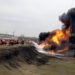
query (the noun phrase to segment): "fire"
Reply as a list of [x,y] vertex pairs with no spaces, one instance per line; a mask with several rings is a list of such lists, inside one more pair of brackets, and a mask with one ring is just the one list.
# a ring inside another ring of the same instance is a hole
[[65,39],[65,35],[63,31],[61,30],[55,30],[54,32],[55,34],[51,39],[53,42],[59,45],[60,45],[60,41],[58,40],[62,40]]
[[[68,39],[70,35],[70,28],[69,28],[65,30],[61,30],[57,29],[59,30],[55,30],[51,33],[53,33],[53,35],[49,36],[44,42],[39,45],[40,49],[41,48],[51,47],[54,43],[55,44],[59,46],[61,46],[61,41],[65,41],[68,40]],[[56,52],[62,52],[68,50],[67,46],[66,48],[62,49],[58,49]],[[50,50],[49,53],[54,54],[55,52],[54,50]]]
[[56,51],[59,52],[63,52],[68,50],[68,48],[65,48],[61,50]]
[[49,44],[46,42],[45,42],[41,44],[40,43],[39,48],[42,48],[47,47],[52,45],[50,44]]
[[[57,50],[56,54],[57,53],[60,53],[68,50],[68,48],[65,48],[61,50]],[[54,50],[52,50],[48,52],[51,54],[55,54]]]
[[54,50],[52,50],[48,52],[51,54],[55,54]]
[[66,38],[67,40],[69,38],[70,34],[70,26],[69,28],[65,30]]

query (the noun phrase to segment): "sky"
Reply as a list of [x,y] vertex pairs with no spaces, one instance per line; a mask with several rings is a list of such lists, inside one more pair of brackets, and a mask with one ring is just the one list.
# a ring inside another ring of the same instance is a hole
[[40,32],[46,32],[51,31],[55,29],[61,29],[62,24],[59,20],[59,16],[63,14],[64,12],[66,13],[70,8],[74,8],[75,6],[75,0],[0,0],[0,33],[8,34],[12,34],[15,33],[13,34],[19,36],[21,35],[33,37],[38,37]]

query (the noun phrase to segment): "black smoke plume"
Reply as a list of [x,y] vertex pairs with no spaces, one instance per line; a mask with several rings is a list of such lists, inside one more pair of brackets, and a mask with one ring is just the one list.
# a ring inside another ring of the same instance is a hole
[[39,41],[45,41],[47,37],[51,36],[50,35],[50,32],[43,32],[39,34]]
[[73,27],[73,24],[75,20],[75,8],[71,8],[73,9],[68,10],[68,12],[63,14],[59,17],[59,19],[63,24],[64,22],[64,29],[66,29],[70,27],[70,26],[75,28],[75,24]]

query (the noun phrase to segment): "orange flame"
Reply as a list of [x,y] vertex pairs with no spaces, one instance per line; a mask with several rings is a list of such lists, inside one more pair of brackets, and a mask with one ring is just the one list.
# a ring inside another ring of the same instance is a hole
[[[53,43],[58,45],[61,46],[61,41],[63,41],[64,39],[64,41],[68,40],[68,39],[70,35],[70,28],[69,28],[65,30],[56,30],[51,33],[54,33],[54,35],[50,36],[46,39],[47,40],[38,46],[42,48],[48,47],[51,47]],[[58,52],[62,52],[68,50],[67,46],[66,48],[59,50],[56,51]],[[51,54],[55,53],[54,50],[50,50],[49,53],[53,53]]]
[[52,50],[48,52],[51,54],[55,54],[54,50]]
[[60,41],[58,40],[65,39],[65,36],[63,31],[61,30],[55,30],[54,32],[55,34],[51,39],[53,42],[59,45],[60,45]]

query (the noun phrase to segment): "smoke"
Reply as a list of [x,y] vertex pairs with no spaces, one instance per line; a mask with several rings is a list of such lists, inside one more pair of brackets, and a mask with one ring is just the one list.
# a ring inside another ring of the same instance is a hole
[[75,8],[73,8],[69,10],[68,11],[67,13],[63,13],[60,17],[59,15],[59,19],[62,23],[66,24],[65,23],[69,22],[70,24],[70,21],[72,18],[75,19]]
[[59,15],[59,19],[63,24],[64,22],[65,27],[64,25],[64,29],[65,29],[69,28],[72,24],[72,20],[75,20],[75,8],[73,8],[69,10],[68,11],[67,13],[63,13],[60,17]]
[[67,14],[68,14],[69,20],[72,18],[75,19],[75,8],[73,8],[69,10]]
[[43,32],[39,34],[39,41],[45,41],[47,37],[51,36],[50,35],[50,32]]
[[69,21],[68,15],[65,13],[63,13],[60,17],[59,15],[59,20],[63,23],[65,23]]

